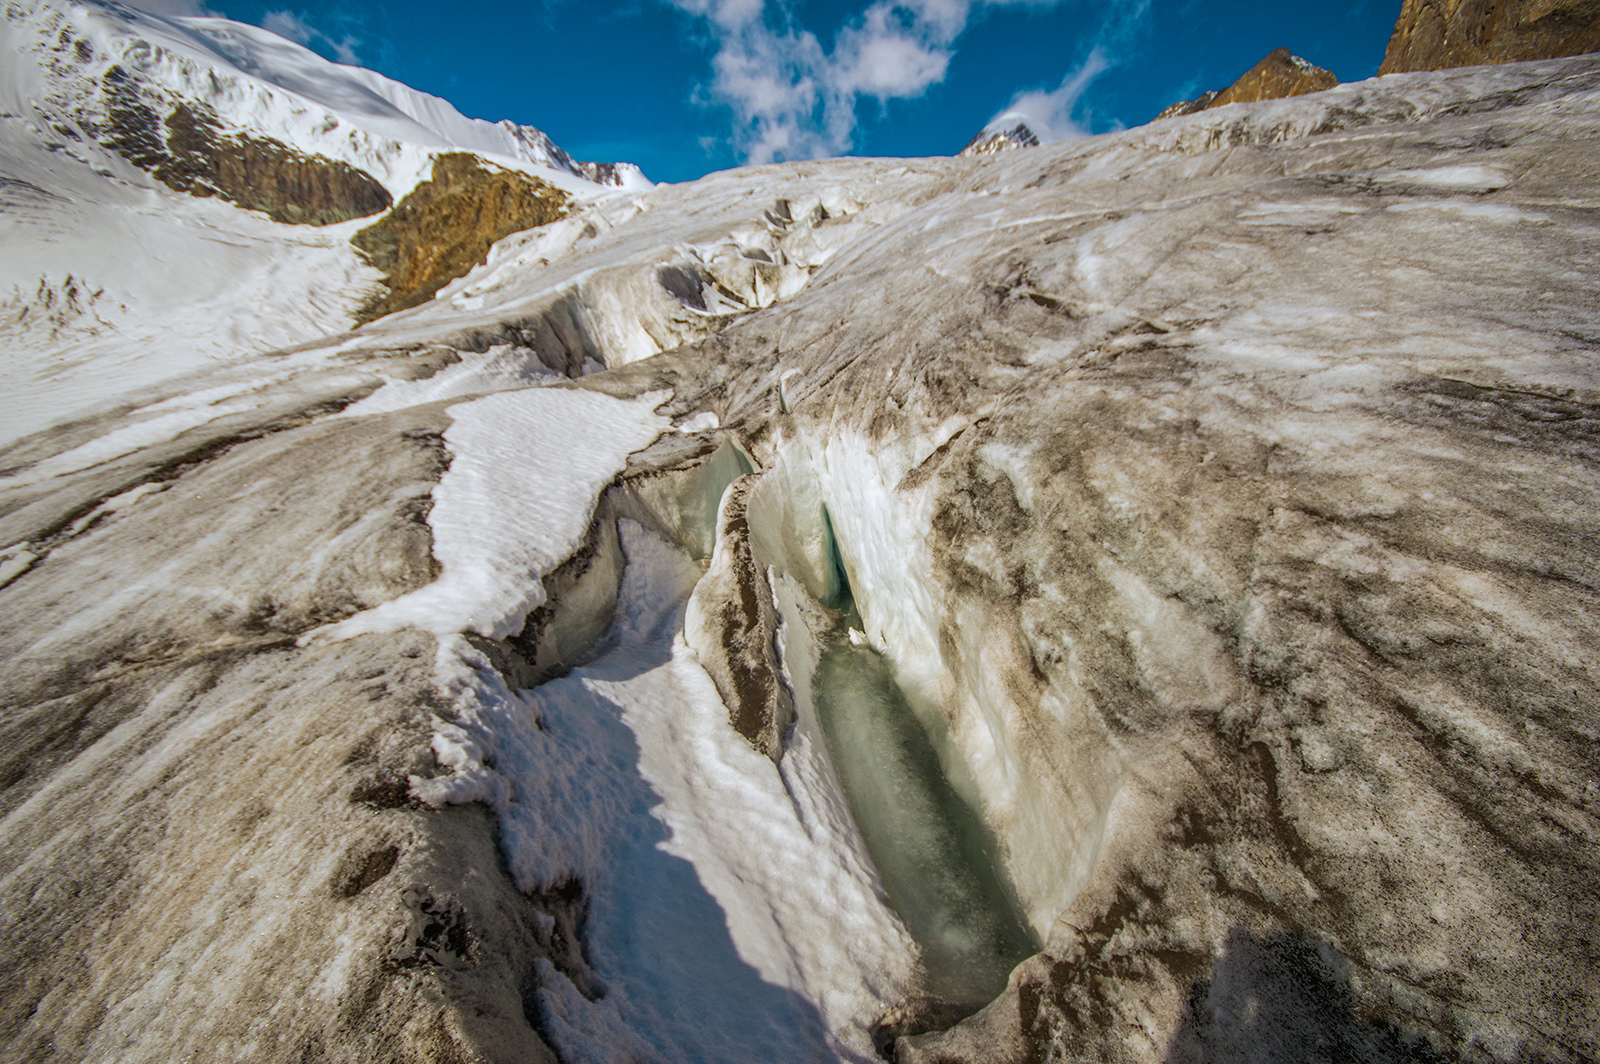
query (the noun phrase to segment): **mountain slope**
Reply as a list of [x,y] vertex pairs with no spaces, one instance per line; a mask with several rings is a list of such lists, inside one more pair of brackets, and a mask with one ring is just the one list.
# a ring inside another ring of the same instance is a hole
[[1207,92],[1195,100],[1172,104],[1157,115],[1157,119],[1189,114],[1227,104],[1285,98],[1329,89],[1338,84],[1338,76],[1291,53],[1285,48],[1279,48],[1269,54],[1232,84],[1223,90]]
[[[0,432],[8,440],[126,398],[170,375],[352,328],[381,280],[348,239],[429,175],[437,156],[463,149],[580,201],[621,191],[619,184],[597,185],[586,170],[533,128],[465,119],[451,105],[368,71],[337,65],[265,31],[218,19],[166,18],[106,4],[11,0],[0,33],[0,51],[12,59],[0,71],[0,169],[5,181],[0,226],[9,254],[0,258],[0,318],[12,326],[4,367],[17,407]],[[621,163],[610,176],[637,189],[649,183]]]
[[1404,0],[1379,73],[1440,69],[1489,63],[1503,63],[1581,54],[1600,50],[1600,4],[1590,0],[1452,0]]
[[1007,112],[994,119],[957,154],[963,157],[991,154],[1020,147],[1035,147],[1040,143],[1038,137],[1027,124],[1026,117],[1014,112]]

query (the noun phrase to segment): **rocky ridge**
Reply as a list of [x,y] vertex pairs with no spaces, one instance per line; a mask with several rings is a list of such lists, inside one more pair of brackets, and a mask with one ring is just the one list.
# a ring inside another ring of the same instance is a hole
[[123,68],[112,66],[105,74],[109,103],[100,142],[176,191],[202,197],[216,195],[244,209],[259,210],[275,221],[287,224],[329,225],[386,211],[394,203],[387,189],[367,173],[339,161],[299,152],[272,138],[224,133],[215,113],[203,105],[174,102],[164,115],[142,99]]
[[966,157],[990,154],[1022,147],[1036,147],[1041,142],[1022,116],[1014,115],[1003,115],[986,129],[982,131],[959,152],[957,156]]
[[1338,76],[1291,53],[1285,48],[1279,48],[1265,57],[1235,82],[1223,90],[1207,92],[1197,99],[1171,104],[1155,117],[1160,119],[1189,114],[1230,104],[1285,98],[1330,89],[1338,84]]
[[1551,58],[1600,51],[1600,3],[1586,0],[1405,0],[1386,50],[1379,74]]

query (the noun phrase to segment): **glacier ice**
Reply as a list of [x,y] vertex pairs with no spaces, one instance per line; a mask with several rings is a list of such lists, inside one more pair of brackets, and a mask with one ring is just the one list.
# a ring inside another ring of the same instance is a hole
[[[1593,1058],[1596,673],[1594,152],[1600,65],[1583,59],[1382,79],[987,159],[811,161],[603,198],[548,231],[514,236],[432,302],[344,335],[337,306],[362,280],[338,250],[47,149],[24,122],[0,118],[20,178],[61,192],[77,213],[22,202],[3,222],[59,256],[47,274],[104,287],[151,344],[84,337],[76,367],[16,377],[0,484],[0,816],[0,1030],[14,1054],[155,1062],[195,1055],[448,1059],[871,1059],[893,1041],[898,1060],[1288,1058],[1307,1045],[1350,1058]],[[941,969],[927,911],[903,896],[875,820],[844,800],[866,740],[829,752],[824,719],[843,690],[874,726],[897,721],[983,828],[944,834],[946,852],[985,834],[1038,950],[1001,978],[1015,941],[981,963],[995,1000],[957,1025],[935,997],[976,997]],[[184,317],[183,276],[97,280],[52,233],[75,218],[91,229],[128,207],[144,223],[105,235],[117,255],[151,232],[250,238],[194,260],[220,278]],[[751,655],[793,709],[769,753],[735,730],[692,604],[710,614],[739,596]],[[313,289],[327,298],[275,333],[253,330]],[[706,575],[730,544],[748,561]],[[746,527],[717,515],[739,491]],[[280,272],[234,284],[264,259]],[[6,283],[38,291],[33,266]]]

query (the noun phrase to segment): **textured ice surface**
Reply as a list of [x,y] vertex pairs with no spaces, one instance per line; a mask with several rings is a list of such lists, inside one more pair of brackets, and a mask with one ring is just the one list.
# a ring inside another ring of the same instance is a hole
[[[915,1021],[916,949],[882,902],[817,737],[819,638],[851,595],[861,614],[851,649],[888,662],[954,787],[984,821],[1043,945],[991,1006],[954,1029],[900,1041],[898,1060],[1272,1060],[1416,1058],[1592,1060],[1596,1022],[1596,569],[1596,143],[1600,136],[1600,65],[1584,60],[1389,78],[984,160],[843,160],[746,170],[599,204],[545,233],[516,235],[432,302],[349,335],[239,360],[8,449],[0,491],[3,780],[0,1006],[16,1025],[18,1054],[163,1062],[209,1051],[292,1063],[316,1056],[500,1059],[557,1045],[568,1059],[863,1058],[874,1021]],[[750,750],[677,634],[717,487],[757,469],[747,514],[760,575],[731,589],[775,602],[777,647],[798,720],[777,763]],[[617,477],[614,505],[680,541],[670,549],[631,528],[618,624],[579,667],[528,692],[521,620],[549,583],[580,587],[595,497]],[[610,367],[560,387],[528,387],[525,357],[567,373]],[[341,641],[301,637],[350,618],[381,631]]]

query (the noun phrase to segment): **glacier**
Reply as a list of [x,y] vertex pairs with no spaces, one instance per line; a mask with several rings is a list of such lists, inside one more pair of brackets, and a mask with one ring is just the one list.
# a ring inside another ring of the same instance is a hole
[[[907,1061],[1590,1060],[1600,1049],[1597,547],[1600,57],[1388,76],[1291,99],[1231,105],[1100,137],[968,158],[816,161],[734,170],[684,185],[600,185],[510,131],[244,27],[51,0],[9,4],[0,140],[6,390],[0,500],[0,1042],[15,1060]],[[353,327],[376,276],[347,246],[360,221],[307,227],[172,190],[98,144],[51,133],[53,120],[89,109],[73,69],[140,55],[164,92],[205,98],[232,125],[361,167],[401,195],[440,151],[464,149],[561,183],[576,200],[568,218],[500,240],[483,263],[420,306]]]

